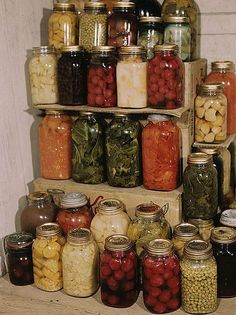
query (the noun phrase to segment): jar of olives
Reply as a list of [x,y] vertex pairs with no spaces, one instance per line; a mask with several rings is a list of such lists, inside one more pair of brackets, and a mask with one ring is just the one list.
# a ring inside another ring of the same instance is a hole
[[188,221],[189,223],[194,225],[198,228],[200,237],[204,240],[207,241],[210,239],[212,229],[214,228],[214,221],[211,219],[207,220],[197,219],[189,219]]

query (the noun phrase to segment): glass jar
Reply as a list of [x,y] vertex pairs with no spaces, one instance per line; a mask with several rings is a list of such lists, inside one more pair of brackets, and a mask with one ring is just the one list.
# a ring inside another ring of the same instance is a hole
[[189,219],[188,221],[189,223],[194,225],[198,228],[200,237],[205,241],[209,241],[211,234],[211,232],[214,227],[214,221],[211,219],[207,220],[197,219]]
[[81,14],[79,24],[79,45],[83,47],[86,50],[90,52],[94,46],[102,46],[106,45],[107,39],[107,18],[106,3],[100,2],[85,2],[84,12]]
[[124,188],[135,187],[141,185],[142,174],[141,173],[141,125],[139,121],[135,121],[129,116],[122,114],[115,114],[113,119],[108,126],[106,130],[105,142],[106,150],[107,176],[108,184],[112,186],[119,187],[126,187]]
[[147,64],[145,54],[145,49],[140,46],[128,46],[126,47],[121,47],[119,51],[119,60],[117,66],[117,89],[118,103],[118,107],[125,108],[142,108],[147,107]]
[[87,197],[83,193],[79,192],[67,192],[62,198],[60,204],[61,208],[58,214],[57,213],[56,221],[59,225],[65,235],[71,230],[77,228],[85,228],[89,229],[93,216],[92,210],[90,208]]
[[180,131],[175,122],[173,122],[169,116],[163,115],[148,115],[148,123],[144,128],[142,132],[142,151],[143,173],[144,188],[156,190],[173,190],[177,188],[180,183],[181,161],[180,147],[181,143],[181,136]]
[[93,113],[89,112],[80,112],[80,117],[73,123],[72,132],[73,149],[72,152],[72,176],[75,181],[87,184],[98,184],[104,182],[105,178],[105,162],[104,141],[104,137],[106,122],[100,117]]
[[58,97],[57,74],[57,60],[56,55],[54,49],[47,46],[43,46],[39,47],[35,47],[32,49],[33,53],[32,57],[29,63],[29,75],[31,91],[31,96],[33,104],[54,104],[58,102]]
[[235,66],[232,61],[214,61],[211,65],[211,71],[208,75],[205,80],[206,83],[220,83],[224,85],[224,93],[227,99],[227,134],[231,134],[236,133],[236,123],[235,125],[236,117],[236,81]]
[[184,256],[180,263],[181,265],[181,280],[182,286],[181,290],[182,300],[182,307],[185,312],[193,314],[206,313],[211,313],[216,310],[218,305],[217,300],[217,267],[216,262],[212,254],[212,245],[208,242],[201,240],[193,240],[188,243],[184,250]]
[[208,84],[201,84],[199,92],[195,100],[195,141],[202,143],[219,143],[225,141],[227,134],[227,101],[226,97],[223,93],[223,84],[210,83]]
[[62,197],[65,193],[63,190],[59,189],[53,189],[55,188],[51,189],[52,188],[48,189],[47,188],[47,192],[50,196],[52,200],[54,206],[57,212],[59,210],[60,206],[61,199]]
[[97,212],[92,220],[90,228],[95,239],[101,252],[104,249],[105,239],[113,234],[122,234],[126,235],[130,221],[128,214],[124,211],[125,209],[124,204],[120,200],[114,199],[102,199],[98,205]]
[[136,45],[137,41],[137,17],[135,13],[135,3],[131,2],[122,1],[118,1],[113,3],[111,16],[109,14],[108,21],[108,44],[114,46],[118,48],[124,46]]
[[66,114],[61,111],[50,110],[46,110],[46,115],[42,121],[39,127],[39,134],[40,168],[42,177],[48,179],[67,179],[71,177],[72,165],[71,159],[72,143],[71,134],[72,124],[72,120],[70,116]]
[[62,255],[63,277],[63,288],[66,294],[78,297],[88,297],[94,294],[97,290],[99,286],[99,250],[97,245],[92,236],[90,230],[83,228],[77,228],[68,232],[67,238],[67,242],[63,249]]
[[154,49],[154,57],[149,61],[148,66],[148,76],[147,80],[148,88],[148,102],[150,106],[154,108],[173,109],[183,106],[184,100],[184,66],[182,61],[178,55],[178,46],[174,45],[165,45],[156,45]]
[[55,223],[47,223],[37,227],[36,232],[36,238],[33,244],[33,261],[34,283],[36,287],[45,291],[49,291],[51,292],[60,290],[62,287],[62,265],[61,256],[64,244],[65,244],[65,238],[61,235],[61,231],[59,226]]
[[136,13],[138,16],[139,17],[151,17],[149,16],[160,17],[161,15],[161,5],[159,1],[157,0],[135,0],[132,2],[135,2],[136,6]]
[[90,64],[88,70],[88,92],[87,99],[88,105],[92,106],[107,107],[113,107],[117,105],[116,68],[116,63],[117,63],[115,47],[109,46],[97,46],[92,49],[91,53],[91,57]]
[[183,210],[183,214],[186,219],[201,219],[206,220],[211,219],[217,214],[218,204],[218,188],[217,171],[213,164],[212,156],[200,152],[198,153],[193,153],[188,156],[188,165],[185,170],[183,176],[183,192],[182,196]]
[[234,228],[236,231],[236,209],[228,209],[224,211],[223,211],[220,218],[220,224],[226,227]]
[[138,267],[137,256],[133,248],[133,243],[127,236],[120,234],[116,235],[112,235],[106,238],[105,246],[105,250],[101,253],[100,260],[101,295],[101,300],[105,305],[118,308],[125,308],[131,306],[136,302],[139,293],[138,280]]
[[178,258],[173,252],[173,244],[168,240],[156,239],[148,243],[146,251],[142,261],[143,277],[143,297],[146,308],[151,312],[157,314],[168,313],[177,310],[180,306],[180,266]]
[[7,263],[10,282],[15,285],[28,285],[34,283],[33,274],[32,251],[33,235],[29,233],[23,232],[19,232],[8,235],[4,238],[4,242],[6,253],[6,257]]

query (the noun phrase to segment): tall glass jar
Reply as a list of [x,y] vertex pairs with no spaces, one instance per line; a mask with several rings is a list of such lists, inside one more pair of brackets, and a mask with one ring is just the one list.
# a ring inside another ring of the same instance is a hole
[[143,275],[143,296],[145,305],[150,312],[157,314],[168,313],[177,310],[180,306],[180,266],[178,258],[173,252],[173,244],[168,240],[160,239],[156,239],[149,242],[144,256],[142,261]]
[[67,242],[64,247],[62,253],[63,284],[63,288],[66,294],[78,297],[88,297],[94,294],[97,290],[99,286],[99,250],[97,245],[92,236],[90,230],[83,228],[77,228],[70,231],[67,236]]
[[116,65],[117,61],[115,47],[109,46],[97,46],[92,49],[91,53],[91,57],[90,64],[88,70],[88,92],[87,99],[88,105],[92,106],[107,107],[112,107],[116,106],[117,102],[116,71]]
[[181,142],[181,136],[180,131],[175,122],[172,121],[169,116],[163,115],[148,115],[148,123],[144,128],[142,132],[142,149],[143,171],[144,186],[148,189],[159,190],[174,190],[180,184],[181,160],[180,148]]
[[54,104],[58,102],[58,97],[57,74],[57,60],[56,55],[54,49],[47,46],[42,46],[40,47],[35,47],[32,49],[33,55],[29,63],[29,74],[31,91],[31,95],[33,104]]
[[108,126],[106,130],[105,144],[106,148],[107,177],[108,184],[112,186],[129,188],[130,187],[135,187],[141,184],[142,175],[141,172],[141,125],[138,120],[134,120],[129,116],[122,114],[115,114],[113,119]]
[[174,45],[169,45],[165,44],[163,45],[156,45],[154,49],[154,57],[149,61],[148,66],[148,76],[147,80],[148,86],[148,102],[150,106],[155,108],[174,109],[183,106],[184,100],[184,66],[182,61],[178,55],[178,46]]
[[205,241],[209,241],[209,240],[211,236],[211,232],[214,227],[214,221],[211,219],[207,220],[197,219],[189,219],[188,221],[189,223],[194,225],[198,228],[200,237]]
[[41,177],[48,179],[67,179],[71,177],[72,164],[71,160],[72,152],[72,142],[71,137],[72,121],[71,117],[67,114],[61,111],[50,110],[46,110],[46,115],[43,119],[39,127],[39,140],[40,162]]
[[142,108],[147,107],[147,65],[145,53],[145,49],[140,46],[128,46],[126,47],[121,47],[119,51],[119,60],[117,66],[117,89],[118,103],[118,107],[127,108]]

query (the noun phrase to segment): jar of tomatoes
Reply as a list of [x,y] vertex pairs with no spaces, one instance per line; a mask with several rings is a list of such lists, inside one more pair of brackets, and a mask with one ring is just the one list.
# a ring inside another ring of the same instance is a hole
[[148,115],[148,123],[144,128],[142,132],[142,147],[143,169],[143,179],[144,185],[147,189],[160,190],[174,190],[180,185],[181,163],[181,155],[180,153],[181,137],[180,131],[175,122],[171,120],[169,116],[163,115]]

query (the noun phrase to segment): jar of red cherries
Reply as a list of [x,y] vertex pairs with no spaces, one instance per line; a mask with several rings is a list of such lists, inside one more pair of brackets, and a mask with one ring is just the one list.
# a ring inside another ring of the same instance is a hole
[[100,258],[100,268],[101,290],[101,298],[103,303],[108,306],[120,308],[128,307],[132,305],[136,302],[139,293],[138,282],[138,272],[137,255],[134,250],[133,242],[126,236],[122,234],[117,234],[107,237],[105,243],[105,249]]

